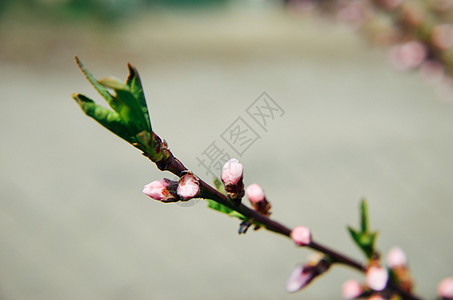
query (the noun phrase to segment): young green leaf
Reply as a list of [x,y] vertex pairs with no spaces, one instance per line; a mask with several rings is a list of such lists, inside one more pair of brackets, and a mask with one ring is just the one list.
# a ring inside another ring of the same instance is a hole
[[228,215],[228,216],[237,218],[241,220],[247,220],[247,218],[243,215],[215,201],[210,199],[206,199],[208,203],[208,207],[212,209],[216,210],[220,212]]
[[146,156],[155,162],[160,162],[168,157],[169,153],[162,150],[166,147],[159,137],[153,133],[143,90],[137,70],[129,64],[129,74],[126,84],[117,79],[110,77],[98,80],[92,75],[77,57],[75,57],[77,64],[87,79],[93,86],[104,98],[112,109],[112,111],[104,107],[98,105],[92,100],[87,97],[80,94],[73,94],[73,97],[85,113],[89,116],[93,118],[106,128],[131,144],[135,147],[143,151]]
[[355,243],[364,253],[367,258],[370,259],[374,258],[376,253],[375,244],[377,236],[377,232],[369,232],[369,224],[368,211],[367,204],[365,199],[362,199],[360,207],[360,230],[354,228],[348,225],[348,230],[352,238]]
[[105,87],[98,83],[98,82],[92,74],[88,70],[83,64],[77,56],[75,56],[75,59],[77,64],[87,79],[98,92],[109,104],[113,101],[113,97],[108,91]]
[[104,107],[98,105],[93,101],[87,97],[81,94],[73,94],[72,96],[74,100],[78,103],[81,108],[86,114],[94,119],[98,122],[103,126],[115,134],[124,139],[129,141],[129,135],[121,119],[119,114]]
[[[141,82],[138,72],[135,67],[130,64],[128,64],[129,71],[129,75],[127,79],[126,83],[130,88],[131,91],[135,97],[138,100],[141,107],[144,115],[148,117],[149,113]],[[151,126],[149,118],[146,118],[146,120],[150,129],[151,129]]]

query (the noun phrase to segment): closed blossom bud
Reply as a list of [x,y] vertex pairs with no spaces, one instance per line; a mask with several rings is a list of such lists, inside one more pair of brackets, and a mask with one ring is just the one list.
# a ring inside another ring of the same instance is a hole
[[263,189],[257,184],[252,184],[247,187],[247,188],[245,192],[250,201],[251,204],[254,209],[255,210],[260,213],[264,215],[269,215],[271,206],[269,202],[266,199]]
[[307,286],[314,279],[325,272],[330,268],[331,263],[323,256],[314,259],[310,259],[306,264],[302,265],[298,265],[292,272],[287,282],[286,288],[288,292],[293,293],[298,291],[302,289]]
[[407,265],[407,258],[404,252],[398,247],[394,247],[390,249],[387,255],[387,266],[391,269],[390,274],[393,281],[398,284],[399,287],[403,290],[410,293],[413,288],[413,282],[411,274]]
[[198,180],[195,177],[195,176],[190,173],[189,173],[180,178],[177,189],[177,193],[182,199],[183,200],[189,200],[192,198],[196,197],[200,191],[199,184]]
[[387,300],[387,298],[385,298],[382,296],[378,294],[374,294],[372,295],[367,299],[370,300]]
[[311,242],[311,232],[309,228],[304,226],[297,226],[292,230],[291,235],[292,240],[298,245],[301,246],[305,246],[310,244]]
[[241,199],[244,195],[243,172],[244,169],[242,164],[238,160],[233,158],[226,162],[222,169],[221,179],[225,186],[225,190],[232,199]]
[[359,297],[362,293],[363,292],[362,285],[356,280],[351,279],[345,282],[342,287],[342,296],[347,299],[354,299]]
[[386,286],[388,279],[388,273],[386,269],[382,267],[378,266],[372,266],[367,270],[366,275],[366,283],[368,287],[376,291],[382,291]]
[[391,64],[398,70],[408,70],[413,69],[417,67],[422,64],[425,59],[427,55],[427,50],[425,45],[419,41],[413,40],[400,45],[393,46],[389,52],[389,56]]
[[452,300],[453,298],[453,277],[449,277],[444,279],[438,284],[437,291],[438,295],[441,299]]
[[143,193],[146,193],[145,194],[153,199],[164,202],[175,202],[179,200],[170,192],[168,188],[172,185],[176,184],[177,183],[167,179],[164,179],[160,180],[154,181],[144,186]]
[[401,266],[406,266],[407,264],[407,259],[405,254],[400,247],[394,247],[392,248],[391,248],[387,255],[387,263],[388,267],[393,268]]
[[310,283],[313,278],[313,274],[310,273],[312,272],[307,272],[307,270],[304,270],[304,265],[299,265],[294,269],[290,275],[289,279],[288,279],[286,288],[289,293],[293,293],[298,291],[300,290]]
[[230,184],[236,184],[243,176],[243,165],[236,159],[233,158],[228,161],[225,164],[222,169],[222,172],[221,177],[222,181],[225,185]]

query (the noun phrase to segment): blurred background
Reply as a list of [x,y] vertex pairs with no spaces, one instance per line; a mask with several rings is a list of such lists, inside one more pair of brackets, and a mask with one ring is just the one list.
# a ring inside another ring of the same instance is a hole
[[[140,193],[144,184],[171,175],[161,173],[135,149],[83,115],[70,96],[75,91],[101,101],[74,63],[73,56],[77,54],[97,78],[112,75],[126,79],[128,61],[140,71],[154,129],[186,165],[208,181],[213,177],[197,161],[213,143],[245,165],[245,184],[261,183],[273,207],[273,217],[289,226],[308,225],[318,241],[357,258],[362,258],[348,236],[346,225],[357,225],[360,198],[368,197],[372,228],[379,230],[378,246],[384,255],[395,244],[406,252],[415,280],[417,293],[433,300],[439,280],[453,274],[453,182],[453,109],[448,92],[431,84],[441,73],[428,67],[424,72],[397,72],[389,61],[387,51],[366,39],[356,22],[340,22],[342,14],[315,12],[317,3],[303,1],[295,6],[275,1],[179,0],[38,0],[6,1],[0,1],[1,170],[0,175],[0,299],[339,299],[342,282],[362,275],[339,266],[299,293],[291,295],[285,291],[286,280],[296,264],[305,262],[311,251],[298,249],[288,240],[263,230],[237,236],[238,221],[208,209],[202,200],[185,206],[159,203]],[[240,116],[260,138],[239,156],[222,138],[223,134]],[[265,128],[259,126],[246,111],[264,91],[282,110]],[[407,64],[398,69],[412,69],[431,54],[418,55],[404,52],[397,57]]]

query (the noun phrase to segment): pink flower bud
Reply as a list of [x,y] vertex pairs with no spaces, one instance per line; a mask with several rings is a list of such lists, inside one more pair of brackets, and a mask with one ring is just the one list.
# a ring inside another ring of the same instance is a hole
[[292,230],[291,235],[292,240],[298,245],[301,246],[305,246],[311,243],[311,233],[309,228],[304,226],[297,226]]
[[265,195],[263,189],[257,184],[252,184],[248,186],[246,190],[246,195],[249,199],[252,204],[260,202],[265,200]]
[[352,280],[352,279],[345,282],[342,287],[342,296],[347,299],[353,299],[357,298],[361,295],[363,290],[361,284],[356,280]]
[[166,202],[175,202],[173,201],[168,201],[171,200],[175,200],[172,194],[168,191],[167,187],[169,186],[169,182],[167,180],[163,179],[162,180],[154,181],[144,186],[143,193],[155,200]]
[[388,300],[382,296],[378,294],[374,294],[370,296],[368,300]]
[[453,277],[449,277],[444,279],[438,284],[437,291],[439,297],[443,299],[453,299]]
[[366,275],[366,283],[368,287],[376,291],[382,291],[386,286],[388,279],[388,273],[386,269],[379,266],[372,266],[367,270]]
[[300,290],[309,284],[313,278],[313,274],[311,272],[307,272],[307,270],[304,270],[304,265],[299,265],[294,269],[290,275],[289,279],[288,279],[286,288],[289,293],[293,293],[298,291]]
[[262,189],[258,184],[252,184],[248,186],[246,190],[246,194],[249,199],[251,204],[254,209],[255,210],[260,213],[267,216],[270,215],[270,211],[271,207],[270,203],[268,202]]
[[408,70],[413,69],[419,66],[425,59],[427,55],[427,50],[424,44],[419,41],[413,40],[400,45],[395,46],[390,49],[389,55],[391,64],[398,70]]
[[399,266],[406,266],[407,264],[407,259],[405,253],[398,247],[394,247],[392,248],[391,248],[387,255],[387,265],[392,269]]
[[226,185],[231,184],[237,184],[239,180],[243,177],[243,171],[244,169],[242,164],[236,159],[233,158],[228,161],[225,164],[222,169],[221,179],[224,184]]
[[185,174],[179,181],[179,183],[177,189],[177,193],[182,199],[187,200],[188,200],[195,197],[199,192],[200,191],[199,186],[198,180],[191,174]]
[[303,265],[299,265],[294,269],[289,278],[287,282],[287,291],[291,293],[296,292],[302,289],[312,282],[316,278],[326,272],[330,268],[331,264],[330,260],[323,256],[318,256],[315,258],[313,258]]

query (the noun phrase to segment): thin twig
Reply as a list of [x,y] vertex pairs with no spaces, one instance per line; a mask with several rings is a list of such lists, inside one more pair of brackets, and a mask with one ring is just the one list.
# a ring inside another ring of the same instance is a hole
[[[223,205],[240,213],[249,219],[251,219],[258,223],[270,231],[289,237],[292,230],[283,224],[253,210],[241,203],[237,204],[229,199],[228,197],[204,181],[199,178],[199,184],[202,198],[213,200]],[[308,247],[329,256],[333,263],[340,263],[355,269],[360,272],[365,273],[367,269],[366,266],[351,258],[312,240]],[[180,177],[189,170],[167,149],[164,150],[169,154],[168,159],[162,162],[156,163],[159,169],[163,171],[168,171]],[[407,292],[403,290],[399,287],[389,282],[388,284],[388,288],[393,290],[403,297],[403,299],[414,300],[422,300],[422,298]],[[145,153],[144,155],[148,157]]]

